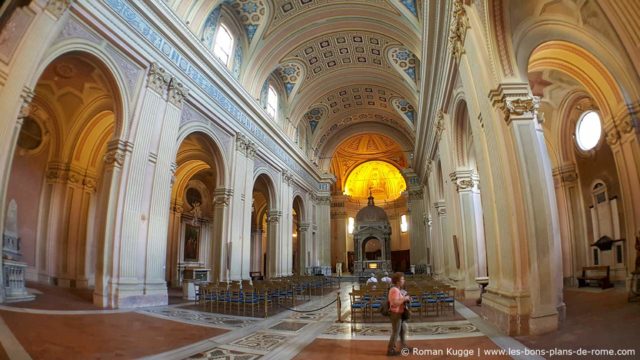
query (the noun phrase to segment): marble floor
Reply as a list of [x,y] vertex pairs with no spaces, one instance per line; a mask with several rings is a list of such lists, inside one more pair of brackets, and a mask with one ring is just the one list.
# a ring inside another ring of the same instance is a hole
[[[267,318],[226,315],[200,311],[189,302],[171,301],[172,305],[130,310],[100,310],[83,301],[82,294],[39,286],[37,290],[43,293],[36,302],[0,306],[0,359],[129,359],[133,358],[162,359],[327,359],[338,356],[342,359],[385,358],[390,327],[378,314],[378,321],[352,324],[348,319],[348,293],[352,284],[342,284],[339,294],[343,305],[341,318],[347,322],[338,322],[337,304],[332,304],[338,293],[338,289],[296,306],[295,311],[287,310]],[[603,294],[588,294],[596,300],[585,301],[583,295],[567,294],[568,318],[558,332],[544,336],[515,338],[504,336],[482,318],[482,312],[471,303],[456,303],[456,313],[443,316],[411,319],[408,331],[408,344],[416,349],[409,357],[436,359],[473,357],[492,358],[537,358],[532,356],[506,356],[510,352],[571,345],[572,333],[592,323],[604,327],[604,322],[593,316],[583,320],[574,319],[576,311],[586,311],[588,306],[598,306],[602,303],[634,321],[638,316],[639,304],[624,304],[611,300],[607,302],[597,298]],[[630,331],[623,339],[638,335]]]

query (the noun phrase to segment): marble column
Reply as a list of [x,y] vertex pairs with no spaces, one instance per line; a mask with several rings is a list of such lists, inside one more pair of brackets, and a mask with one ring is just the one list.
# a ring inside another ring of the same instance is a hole
[[309,231],[310,233],[310,223],[300,223],[298,226],[299,231],[298,240],[300,245],[299,260],[299,275],[304,275],[307,267],[311,266],[309,262],[310,257],[308,254],[309,249],[311,249],[311,244],[307,243],[310,241]]
[[267,278],[271,278],[279,276],[278,273],[278,258],[279,244],[277,240],[280,229],[280,223],[282,215],[281,211],[277,210],[271,210],[268,214],[267,223],[268,221],[267,252]]
[[316,205],[317,219],[317,230],[316,237],[318,252],[318,258],[319,266],[330,268],[332,263],[331,254],[331,233],[330,218],[331,198],[329,194],[324,194],[322,195],[315,195],[314,200]]
[[180,243],[182,215],[184,210],[182,201],[177,201],[171,208],[168,238],[168,249],[166,259],[165,277],[170,281],[172,287],[176,287],[180,286],[179,279],[180,275],[178,269],[179,255],[179,251],[178,247]]
[[230,226],[232,222],[230,205],[234,197],[234,190],[226,188],[217,188],[214,194],[214,203],[213,220],[211,234],[211,253],[210,258],[212,267],[210,277],[213,281],[221,281],[227,279],[226,262],[228,257],[227,251]]
[[261,261],[262,263],[262,240],[263,232],[259,229],[255,229],[251,235],[252,239],[251,260],[251,272],[262,272]]
[[421,188],[414,189],[410,188],[408,192],[409,221],[410,251],[411,265],[425,265],[429,263],[427,256],[428,239],[427,237],[424,219],[425,210],[424,207],[424,194]]
[[292,187],[293,181],[293,174],[287,170],[282,170],[280,186],[280,196],[281,204],[280,211],[282,215],[280,222],[280,230],[278,239],[279,247],[277,262],[278,264],[277,272],[278,276],[286,276],[291,275],[293,266],[292,262],[293,250],[293,242],[292,238],[293,232],[293,191]]
[[461,256],[464,293],[466,298],[478,298],[480,294],[480,290],[475,280],[478,277],[482,277],[487,276],[486,252],[482,214],[482,206],[478,184],[479,180],[478,174],[473,170],[459,170],[451,174],[451,180],[455,183],[458,196],[462,228],[460,256]]
[[449,271],[449,255],[446,253],[448,248],[445,244],[445,232],[447,221],[446,205],[443,201],[433,203],[436,215],[436,224],[435,231],[436,233],[433,240],[434,250],[434,258],[435,262],[434,267],[434,275],[438,278],[447,278]]
[[253,175],[255,158],[257,150],[257,145],[251,141],[247,141],[246,147],[246,151],[244,184],[241,190],[243,194],[241,197],[243,213],[242,214],[242,223],[241,227],[242,233],[242,244],[241,257],[242,261],[240,278],[246,280],[250,279],[251,253],[251,235],[252,203],[254,180]]
[[344,195],[334,195],[332,198],[330,214],[331,214],[331,248],[332,252],[331,259],[331,263],[332,269],[335,268],[336,262],[341,262],[343,265],[343,271],[347,263],[347,232],[348,218],[345,205],[348,200],[348,197]]

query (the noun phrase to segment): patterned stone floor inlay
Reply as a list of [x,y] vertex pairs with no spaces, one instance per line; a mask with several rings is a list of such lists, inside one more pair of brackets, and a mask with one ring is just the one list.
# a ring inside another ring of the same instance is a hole
[[173,320],[183,321],[183,322],[234,329],[237,328],[241,328],[253,325],[261,321],[260,319],[238,317],[226,315],[208,313],[182,309],[174,307],[167,306],[165,307],[156,307],[143,310],[139,313],[146,314],[150,314]]
[[283,321],[276,325],[271,327],[270,329],[275,330],[291,331],[296,332],[300,330],[307,325],[308,325],[308,323],[300,322],[287,321]]
[[[428,323],[408,324],[408,336],[425,336],[451,334],[472,333],[476,333],[480,334],[478,329],[469,322],[451,322],[451,324],[443,323]],[[370,336],[390,336],[392,327],[388,324],[334,324],[326,330],[323,334],[328,335],[347,335]]]
[[208,351],[191,356],[189,359],[204,360],[209,360],[213,359],[218,360],[253,360],[262,357],[261,355],[239,352],[241,351],[232,350],[221,348],[215,348]]
[[262,351],[270,351],[285,342],[289,337],[285,335],[263,332],[257,332],[253,334],[245,337],[244,337],[232,342],[232,345],[245,348],[256,349]]

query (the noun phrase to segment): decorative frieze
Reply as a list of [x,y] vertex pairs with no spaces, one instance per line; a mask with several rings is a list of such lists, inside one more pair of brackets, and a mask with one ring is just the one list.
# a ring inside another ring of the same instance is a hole
[[156,92],[162,96],[167,88],[171,80],[171,78],[164,68],[160,67],[156,62],[152,63],[148,73],[147,87]]
[[182,107],[183,101],[189,95],[189,91],[183,84],[179,82],[174,78],[172,78],[168,86],[168,101],[177,107]]
[[448,48],[456,62],[459,62],[461,57],[464,52],[464,43],[467,29],[469,28],[469,22],[462,0],[454,0],[450,26],[449,39]]

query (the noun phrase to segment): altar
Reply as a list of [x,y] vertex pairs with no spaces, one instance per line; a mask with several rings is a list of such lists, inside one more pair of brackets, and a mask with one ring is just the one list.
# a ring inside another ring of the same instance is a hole
[[359,276],[365,276],[371,273],[380,272],[391,272],[391,227],[387,216],[383,208],[375,206],[374,199],[370,194],[367,206],[360,210],[356,216],[354,227],[354,250],[355,254],[354,269],[354,275]]

